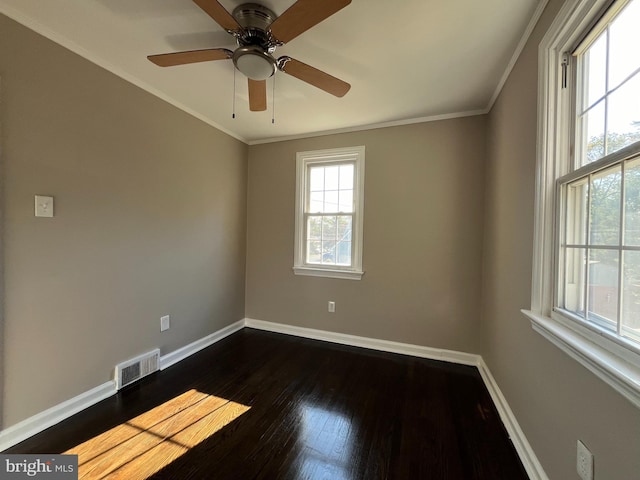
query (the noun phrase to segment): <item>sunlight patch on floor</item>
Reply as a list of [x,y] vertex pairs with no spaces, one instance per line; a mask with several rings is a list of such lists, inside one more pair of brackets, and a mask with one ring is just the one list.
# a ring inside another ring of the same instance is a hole
[[187,452],[223,428],[250,409],[250,407],[223,398],[209,395],[193,389],[178,396],[63,453],[78,455],[79,467],[79,479],[121,479],[134,480],[147,478]]

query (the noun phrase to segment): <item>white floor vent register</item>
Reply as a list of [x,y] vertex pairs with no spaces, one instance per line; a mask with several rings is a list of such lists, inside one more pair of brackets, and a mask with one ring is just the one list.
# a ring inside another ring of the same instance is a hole
[[157,349],[116,365],[115,370],[115,376],[116,386],[118,390],[158,370],[159,369],[160,351],[161,350]]

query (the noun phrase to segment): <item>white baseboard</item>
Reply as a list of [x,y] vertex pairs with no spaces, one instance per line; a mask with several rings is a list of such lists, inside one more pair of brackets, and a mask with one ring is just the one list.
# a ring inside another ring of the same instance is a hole
[[198,340],[165,355],[161,356],[160,361],[160,370],[163,370],[194,354],[203,349],[244,328],[245,324],[245,320],[240,320],[234,323]]
[[278,333],[282,333],[312,339],[388,352],[396,353],[466,365],[477,367],[501,419],[530,479],[535,480],[549,480],[518,423],[504,396],[498,386],[483,358],[479,355],[415,345],[350,335],[282,324],[246,318],[245,323],[246,327]]
[[393,353],[403,354],[423,358],[446,361],[461,364],[474,366],[478,364],[479,355],[447,350],[370,338],[302,327],[281,324],[246,318],[244,326],[257,329],[335,343]]
[[526,438],[505,398],[490,371],[481,356],[477,366],[497,410],[512,442],[527,473],[532,480],[549,480],[542,466],[538,460],[531,446]]
[[0,452],[36,434],[89,407],[113,395],[117,392],[114,380],[105,383],[68,400],[24,420],[6,429],[0,431]]
[[[93,405],[117,393],[115,381],[110,381],[101,385],[24,420],[10,427],[0,431],[0,451],[7,449]],[[237,331],[244,328],[244,320],[240,320],[188,345],[160,357],[160,370],[165,369]]]

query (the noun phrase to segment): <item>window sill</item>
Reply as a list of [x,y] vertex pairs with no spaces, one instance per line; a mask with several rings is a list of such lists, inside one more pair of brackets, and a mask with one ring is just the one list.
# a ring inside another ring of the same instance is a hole
[[293,272],[297,275],[332,278],[355,280],[361,280],[364,273],[363,271],[339,270],[309,267],[293,266]]
[[[640,356],[630,351],[623,352],[622,348],[595,332],[567,319],[553,319],[529,310],[521,310],[531,321],[533,329],[607,383],[640,409]],[[611,342],[613,348],[607,348],[602,345]]]

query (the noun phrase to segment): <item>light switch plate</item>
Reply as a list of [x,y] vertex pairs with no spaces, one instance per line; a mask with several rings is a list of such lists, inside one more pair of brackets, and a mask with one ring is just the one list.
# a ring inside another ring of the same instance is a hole
[[53,197],[49,196],[35,195],[35,217],[54,217],[54,201]]
[[170,327],[170,315],[165,315],[167,316],[162,316],[160,320],[161,320],[161,332],[164,331],[168,330]]

